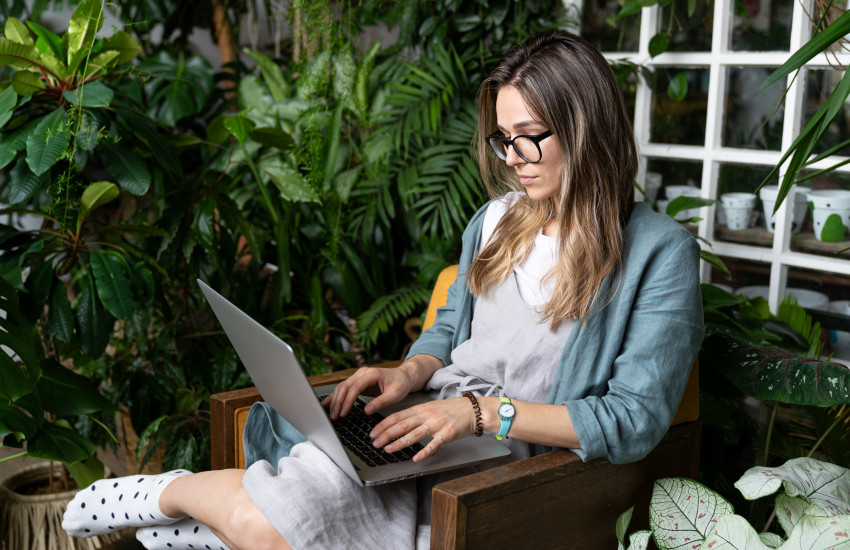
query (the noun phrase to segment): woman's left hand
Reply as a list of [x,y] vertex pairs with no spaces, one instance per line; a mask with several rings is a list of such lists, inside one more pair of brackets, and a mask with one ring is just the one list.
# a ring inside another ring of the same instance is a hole
[[378,448],[383,447],[386,452],[396,452],[419,441],[429,435],[433,438],[425,447],[412,458],[416,463],[437,453],[440,448],[452,441],[473,434],[475,427],[475,418],[473,409],[468,399],[460,397],[433,401],[417,405],[388,416],[375,427],[370,434],[373,439],[373,445]]

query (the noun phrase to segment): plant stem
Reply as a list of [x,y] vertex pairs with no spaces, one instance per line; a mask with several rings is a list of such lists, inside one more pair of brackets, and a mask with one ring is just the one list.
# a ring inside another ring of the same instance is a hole
[[812,456],[815,451],[825,439],[832,429],[836,427],[844,418],[850,410],[850,408],[846,405],[842,405],[837,416],[835,420],[827,429],[815,443],[809,452],[806,456],[808,458]]
[[0,458],[0,463],[23,457],[28,455],[27,451],[25,451],[12,455],[6,457]]
[[768,466],[768,457],[773,428],[779,405],[778,400],[774,405],[768,425],[766,437],[764,454],[763,461],[763,466]]

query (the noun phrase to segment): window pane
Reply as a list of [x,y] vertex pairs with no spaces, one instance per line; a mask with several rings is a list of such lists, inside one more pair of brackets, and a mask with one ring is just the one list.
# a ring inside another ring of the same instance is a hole
[[584,0],[582,10],[581,35],[601,51],[606,52],[630,51],[637,52],[639,48],[639,40],[640,12],[626,17],[613,25],[609,24],[609,20],[613,23],[616,15],[621,7],[617,0]]
[[[844,75],[844,70],[828,69],[811,69],[806,72],[806,89],[803,119],[803,125],[808,122],[830,95]],[[828,128],[815,150],[816,153],[822,152],[850,138],[850,105],[844,102],[838,114]],[[850,147],[845,147],[836,154],[844,156],[850,156]]]
[[[735,242],[758,246],[771,247],[773,242],[772,232],[766,226],[770,217],[765,215],[765,210],[762,199],[752,193],[769,173],[772,167],[766,166],[731,164],[720,165],[718,177],[718,203],[716,209],[715,239],[723,241]],[[774,186],[777,182],[775,177],[769,184]],[[768,208],[771,213],[773,203]]]
[[[669,143],[681,145],[703,145],[705,137],[707,105],[707,93],[709,81],[709,70],[701,68],[671,67],[657,68],[655,74],[656,78],[651,119],[650,140],[657,143]],[[670,93],[682,79],[686,80],[687,92],[683,100],[671,100]]]
[[[842,212],[840,206],[841,200],[828,202],[814,201],[806,194],[806,215],[800,232],[792,236],[791,246],[792,250],[834,257],[850,259],[850,251],[846,250],[850,245],[850,230],[843,230],[839,224],[850,228],[850,214]],[[817,192],[828,191],[850,196],[850,173],[832,172],[804,182],[800,185],[805,189]],[[811,175],[811,171],[802,171],[801,176]],[[797,197],[798,201],[804,201],[803,197]],[[835,214],[834,218],[830,220],[831,214]],[[825,224],[827,233],[823,234]]]
[[[679,195],[690,195],[699,196],[700,192],[699,187],[702,175],[702,162],[648,158],[647,163],[647,176],[645,184],[647,195],[647,199],[654,203],[655,209],[662,213],[666,213],[668,202]],[[706,215],[706,208],[682,212],[676,218],[682,220],[694,217],[702,217]]]
[[790,47],[790,41],[793,7],[793,0],[745,0],[731,3],[734,14],[730,42],[730,49],[734,51],[788,51]]
[[674,2],[662,8],[659,17],[659,32],[667,33],[671,38],[668,51],[711,51],[711,47],[713,20],[713,2],[709,3],[704,0],[696,0],[693,14],[689,16],[687,8],[688,3]]
[[777,151],[781,148],[784,115],[783,102],[783,92],[785,88],[785,78],[757,96],[753,97],[755,91],[773,70],[769,68],[755,67],[728,67],[726,77],[725,113],[722,134],[722,146]]

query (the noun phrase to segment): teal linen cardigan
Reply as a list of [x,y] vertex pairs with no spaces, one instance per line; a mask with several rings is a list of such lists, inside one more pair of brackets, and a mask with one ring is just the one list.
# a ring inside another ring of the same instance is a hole
[[[547,402],[566,406],[580,442],[580,449],[573,449],[585,462],[603,456],[613,463],[637,461],[647,455],[666,433],[677,410],[704,334],[702,303],[699,285],[699,245],[688,231],[668,216],[654,212],[643,203],[636,203],[625,230],[622,266],[619,274],[609,275],[603,282],[600,296],[607,296],[614,289],[613,297],[604,308],[589,315],[583,323],[576,323],[562,352],[559,370]],[[425,331],[412,346],[408,355],[425,354],[437,357],[446,365],[451,364],[451,350],[469,338],[475,299],[466,284],[465,272],[478,250],[486,204],[472,219],[464,232],[457,280],[449,289],[447,305],[438,310],[434,325]]]

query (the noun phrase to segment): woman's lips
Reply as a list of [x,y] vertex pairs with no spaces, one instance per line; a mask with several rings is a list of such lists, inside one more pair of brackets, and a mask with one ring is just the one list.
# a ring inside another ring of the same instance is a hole
[[519,176],[520,183],[523,185],[527,186],[531,184],[536,178],[537,177],[531,176]]

